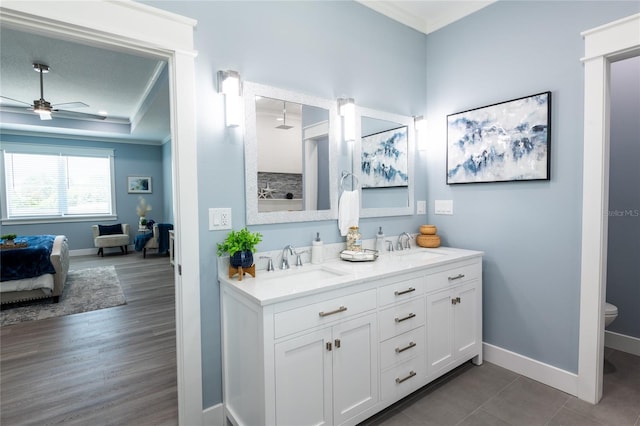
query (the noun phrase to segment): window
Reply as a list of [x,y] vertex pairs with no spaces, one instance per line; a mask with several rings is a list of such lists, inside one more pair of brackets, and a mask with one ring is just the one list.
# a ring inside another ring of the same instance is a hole
[[3,197],[3,218],[8,220],[17,219],[77,219],[82,217],[111,216],[115,214],[113,167],[113,150],[105,149],[49,146],[26,144],[3,144],[3,172],[4,178]]

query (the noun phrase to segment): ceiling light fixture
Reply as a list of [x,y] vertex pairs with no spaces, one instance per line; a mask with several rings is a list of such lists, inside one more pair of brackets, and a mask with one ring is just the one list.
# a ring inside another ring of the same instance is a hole
[[241,102],[242,88],[240,75],[237,71],[227,70],[220,70],[218,73],[218,91],[225,95],[225,113],[226,125],[229,127],[234,127],[239,126],[242,118],[241,109]]
[[343,136],[345,142],[355,141],[355,103],[353,98],[338,98],[338,105],[339,113],[342,118],[343,124]]
[[294,127],[293,126],[287,125],[286,122],[286,101],[283,101],[283,115],[282,119],[278,118],[278,121],[282,121],[284,123],[275,127],[277,128],[275,129],[288,130]]

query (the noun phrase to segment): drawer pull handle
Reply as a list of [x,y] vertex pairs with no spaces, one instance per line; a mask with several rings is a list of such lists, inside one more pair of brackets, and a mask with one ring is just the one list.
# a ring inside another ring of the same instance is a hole
[[396,348],[395,351],[397,353],[401,353],[416,346],[416,343],[412,342],[411,341],[408,345],[402,348]]
[[326,312],[323,311],[318,313],[320,317],[324,317],[328,316],[342,312],[347,311],[347,307],[343,306],[341,306],[337,309],[332,311]]
[[416,315],[413,313],[411,313],[405,317],[401,318],[396,317],[395,320],[396,323],[399,323],[410,319],[415,317]]
[[466,277],[465,276],[465,275],[461,273],[456,276],[452,277],[448,277],[449,282],[450,281],[452,281]]
[[410,371],[408,375],[408,376],[405,377],[401,379],[402,378],[396,378],[396,380],[395,380],[397,384],[403,383],[405,381],[417,375],[418,374],[414,371]]
[[394,292],[395,296],[398,296],[413,292],[417,289],[414,289],[416,288],[410,287],[408,289],[401,291],[396,291]]

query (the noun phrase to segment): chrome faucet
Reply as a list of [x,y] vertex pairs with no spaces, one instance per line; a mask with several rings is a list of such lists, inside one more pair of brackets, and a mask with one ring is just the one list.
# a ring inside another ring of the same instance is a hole
[[281,269],[289,269],[289,265],[288,256],[286,252],[288,250],[289,250],[289,254],[293,255],[294,254],[294,250],[293,246],[289,244],[284,247],[282,251],[282,256]]
[[[411,248],[410,242],[411,236],[406,232],[402,232],[398,237],[397,244],[397,248],[398,250],[409,249]],[[406,235],[406,241],[404,245],[402,244],[402,240]]]

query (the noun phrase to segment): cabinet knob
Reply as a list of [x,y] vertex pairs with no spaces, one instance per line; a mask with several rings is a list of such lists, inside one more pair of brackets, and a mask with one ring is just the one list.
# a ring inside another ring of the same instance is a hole
[[335,339],[334,344],[336,348],[340,348],[341,347],[341,343],[340,339]]
[[332,351],[332,343],[330,342],[326,342],[326,350],[328,351]]

